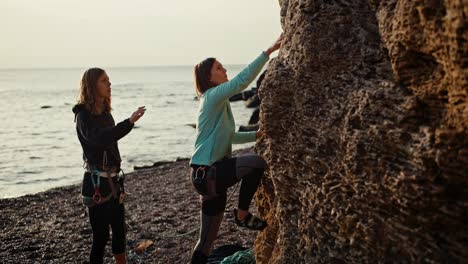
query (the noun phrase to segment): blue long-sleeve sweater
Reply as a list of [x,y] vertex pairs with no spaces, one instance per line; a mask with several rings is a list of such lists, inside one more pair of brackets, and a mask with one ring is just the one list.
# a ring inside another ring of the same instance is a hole
[[235,132],[235,122],[232,113],[229,101],[228,99],[233,95],[242,91],[254,80],[268,60],[268,57],[263,51],[258,57],[230,81],[223,83],[204,92],[200,99],[197,120],[197,132],[194,151],[191,159],[190,164],[205,165],[211,166],[216,161],[226,156],[230,156],[232,149],[232,144],[238,144],[256,141],[256,132]]

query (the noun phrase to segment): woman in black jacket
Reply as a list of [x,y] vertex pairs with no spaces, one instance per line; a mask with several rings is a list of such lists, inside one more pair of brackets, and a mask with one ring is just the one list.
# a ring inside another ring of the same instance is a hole
[[111,84],[108,76],[104,70],[97,68],[90,68],[82,75],[78,103],[73,107],[78,138],[82,146],[86,172],[84,174],[82,189],[83,203],[89,207],[89,217],[93,233],[93,242],[90,255],[90,263],[103,263],[104,250],[109,238],[109,225],[112,229],[112,250],[117,264],[126,263],[125,244],[125,228],[123,199],[125,194],[123,187],[123,179],[119,179],[120,166],[121,160],[117,142],[131,131],[135,124],[145,113],[145,107],[140,107],[128,118],[116,125],[111,114]]

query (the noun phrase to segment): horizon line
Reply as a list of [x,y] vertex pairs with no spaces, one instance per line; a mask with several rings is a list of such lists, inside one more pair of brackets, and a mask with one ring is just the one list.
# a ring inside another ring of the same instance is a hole
[[[92,67],[74,66],[53,66],[51,67],[20,67],[6,68],[0,67],[0,71],[17,70],[68,70],[77,69],[90,68]],[[152,65],[130,66],[104,66],[101,68],[152,68],[173,67],[194,67],[194,65],[184,64],[164,65],[160,64],[162,65]],[[231,66],[243,66],[247,64],[241,64],[235,63],[233,64],[226,64],[224,65]]]

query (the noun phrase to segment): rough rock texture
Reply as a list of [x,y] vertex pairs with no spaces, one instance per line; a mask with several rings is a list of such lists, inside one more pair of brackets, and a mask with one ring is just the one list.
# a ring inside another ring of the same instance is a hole
[[468,259],[468,160],[467,53],[468,1],[414,0],[355,0],[281,0],[281,18],[286,38],[278,58],[271,62],[268,73],[260,89],[261,103],[261,126],[265,133],[265,139],[259,147],[270,165],[268,174],[255,198],[262,216],[271,225],[256,238],[255,250],[258,263],[340,263],[435,262],[466,263]]

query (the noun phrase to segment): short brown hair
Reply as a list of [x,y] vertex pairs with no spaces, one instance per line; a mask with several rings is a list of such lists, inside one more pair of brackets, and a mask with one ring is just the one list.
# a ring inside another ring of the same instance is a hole
[[199,98],[202,94],[209,89],[215,86],[214,84],[210,82],[211,74],[211,69],[213,65],[216,60],[216,58],[207,58],[195,66],[194,70],[195,84],[195,90]]

